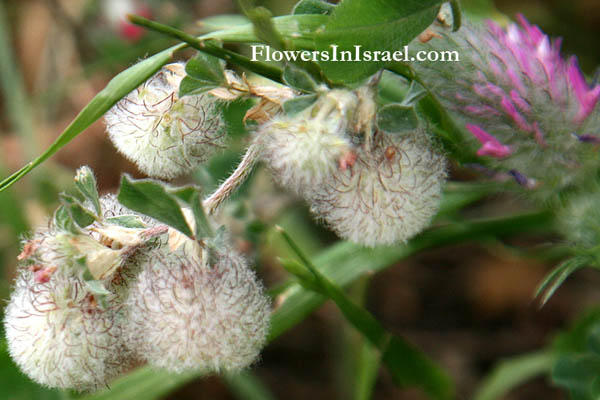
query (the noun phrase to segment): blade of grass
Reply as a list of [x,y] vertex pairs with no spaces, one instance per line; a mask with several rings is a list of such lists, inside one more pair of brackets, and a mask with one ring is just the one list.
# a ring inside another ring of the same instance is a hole
[[354,384],[353,400],[368,400],[372,398],[374,387],[377,379],[378,373],[381,363],[381,359],[380,352],[367,341],[366,340],[362,340],[359,346],[358,353],[356,380]]
[[490,400],[501,399],[512,390],[524,382],[542,374],[550,372],[556,358],[555,354],[548,351],[542,351],[519,356],[514,358],[508,359],[498,364],[488,376],[482,382],[472,400]]
[[536,290],[535,296],[536,298],[541,296],[540,303],[540,307],[543,307],[558,289],[566,280],[571,274],[589,264],[593,261],[585,257],[575,257],[565,261],[548,274]]
[[274,397],[262,383],[256,375],[249,371],[244,371],[234,374],[224,374],[223,379],[236,399],[241,400],[274,400]]
[[80,397],[89,400],[157,400],[162,399],[165,395],[189,381],[198,375],[198,373],[173,374],[162,371],[158,371],[149,367],[144,367],[136,369],[117,381],[108,389],[103,390],[91,395]]

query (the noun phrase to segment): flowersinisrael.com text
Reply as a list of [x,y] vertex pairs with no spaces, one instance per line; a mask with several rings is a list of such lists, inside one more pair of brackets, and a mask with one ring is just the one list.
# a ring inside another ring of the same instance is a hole
[[410,53],[408,46],[404,46],[402,50],[390,51],[380,51],[362,50],[360,45],[355,45],[353,51],[345,50],[339,50],[337,45],[331,45],[331,50],[286,50],[282,51],[273,49],[268,46],[262,45],[252,45],[252,61],[286,61],[290,62],[294,61],[315,62],[321,61],[364,62],[372,61],[377,62],[381,61],[385,62],[389,61],[404,62],[460,62],[460,55],[458,51],[419,51],[413,54]]

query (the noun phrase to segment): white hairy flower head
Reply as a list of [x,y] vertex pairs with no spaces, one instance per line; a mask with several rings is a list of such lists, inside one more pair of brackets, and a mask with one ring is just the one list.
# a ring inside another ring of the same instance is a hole
[[179,85],[185,74],[183,64],[176,63],[168,65],[115,105],[105,116],[109,136],[119,151],[136,164],[141,171],[152,177],[170,179],[191,171],[201,163],[206,161],[218,148],[222,147],[225,139],[225,124],[215,97],[209,94],[189,95],[180,98],[178,94]]
[[444,157],[435,151],[425,131],[418,129],[394,135],[379,132],[371,149],[367,149],[363,146],[356,146],[356,160],[350,168],[336,170],[334,175],[327,181],[315,188],[308,200],[314,213],[325,221],[341,237],[366,246],[387,245],[406,241],[424,229],[438,210],[443,185],[446,175],[446,166]]
[[176,372],[191,370],[214,371],[234,371],[243,369],[255,361],[265,343],[269,324],[270,305],[261,285],[243,258],[230,249],[221,252],[216,250],[209,256],[206,250],[199,253],[194,252],[194,246],[182,246],[172,252],[164,248],[152,251],[126,301],[130,320],[128,340],[136,349],[140,357],[145,359],[152,365]]
[[128,365],[127,352],[121,338],[123,329],[122,308],[111,293],[100,300],[83,279],[84,269],[75,267],[73,258],[63,252],[65,237],[45,229],[37,231],[32,240],[26,243],[20,258],[28,261],[30,265],[22,267],[5,313],[4,324],[9,352],[15,363],[32,379],[45,386],[64,389],[89,390],[102,386],[122,372]]
[[[58,227],[56,217],[47,228],[38,228],[24,245],[18,258],[22,263],[5,316],[4,323],[9,351],[16,364],[31,378],[42,385],[62,389],[91,390],[105,385],[135,362],[134,353],[124,340],[124,328],[127,313],[123,304],[128,292],[128,285],[135,277],[147,243],[153,238],[167,232],[167,227],[158,225],[154,220],[138,215],[119,204],[113,195],[100,197],[102,218],[79,232],[66,231]],[[140,223],[140,228],[128,228],[111,223],[110,218],[127,217],[129,223]]]
[[261,126],[255,137],[255,143],[261,147],[261,157],[272,173],[276,182],[283,187],[296,193],[302,195],[313,186],[328,179],[352,148],[349,130],[360,99],[353,92],[345,90],[331,90],[320,97],[314,105],[296,114],[290,115],[279,115]]

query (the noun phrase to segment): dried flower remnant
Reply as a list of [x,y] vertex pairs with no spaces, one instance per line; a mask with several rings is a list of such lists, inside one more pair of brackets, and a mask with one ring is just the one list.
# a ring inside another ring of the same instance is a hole
[[237,371],[247,367],[255,361],[265,343],[269,325],[270,305],[261,285],[243,258],[230,249],[212,250],[210,257],[208,251],[185,245],[173,252],[165,248],[152,251],[127,300],[129,314],[128,341],[135,347],[138,354],[152,365],[176,372],[192,370],[201,370],[206,372]]
[[136,164],[140,170],[150,176],[167,179],[173,178],[188,172],[212,156],[223,145],[225,138],[225,124],[216,98],[208,94],[190,95],[179,98],[179,85],[185,74],[183,64],[169,64],[114,106],[105,116],[109,136],[119,151]]
[[459,50],[462,61],[455,63],[414,63],[414,68],[425,83],[439,99],[441,103],[455,115],[472,135],[472,143],[479,146],[478,155],[487,158],[493,167],[505,171],[515,171],[533,184],[542,199],[557,191],[583,182],[595,161],[597,150],[585,140],[597,125],[600,117],[596,111],[600,93],[600,86],[589,87],[574,57],[566,60],[560,55],[561,39],[553,41],[538,28],[519,15],[519,25],[512,23],[505,29],[490,21],[485,25],[466,23],[457,34],[438,28],[443,38],[434,38],[426,44],[415,42],[415,47],[432,49]]
[[357,157],[351,167],[337,170],[330,180],[323,183],[316,188],[312,196],[308,199],[313,213],[323,220],[341,237],[366,246],[387,245],[406,241],[424,229],[438,210],[444,181],[446,176],[446,166],[444,157],[435,150],[424,130],[415,130],[396,135],[377,133],[373,148],[365,150],[364,146],[357,147]]

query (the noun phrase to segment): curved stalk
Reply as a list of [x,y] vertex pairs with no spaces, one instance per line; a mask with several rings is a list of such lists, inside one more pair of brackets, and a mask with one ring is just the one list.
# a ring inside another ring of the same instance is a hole
[[216,191],[203,201],[203,205],[206,211],[209,215],[214,214],[223,201],[229,198],[233,192],[239,188],[245,181],[253,170],[254,165],[258,160],[260,153],[260,149],[258,145],[252,143],[248,148],[244,156],[236,169],[219,187]]

